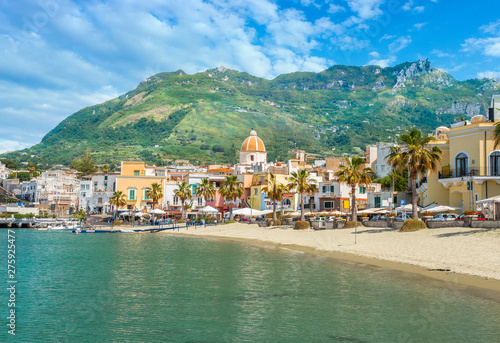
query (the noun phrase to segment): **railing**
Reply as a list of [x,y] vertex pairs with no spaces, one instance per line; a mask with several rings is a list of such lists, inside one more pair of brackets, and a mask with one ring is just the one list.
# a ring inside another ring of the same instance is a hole
[[322,192],[322,197],[335,197],[335,193],[333,192]]
[[481,168],[466,168],[462,169],[455,169],[457,170],[449,169],[442,169],[442,170],[438,172],[438,179],[455,178],[462,178],[460,177],[466,178],[476,176],[491,176],[489,175],[484,175],[480,172]]
[[[281,210],[282,206],[284,210],[288,210],[292,209],[292,206],[290,205],[283,205],[283,206],[279,204],[277,204],[276,207],[277,210]],[[273,205],[272,204],[270,205],[266,205],[266,210],[271,210],[273,209]]]

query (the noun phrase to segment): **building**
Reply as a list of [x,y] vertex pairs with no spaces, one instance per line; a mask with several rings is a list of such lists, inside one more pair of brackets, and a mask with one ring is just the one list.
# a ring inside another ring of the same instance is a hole
[[443,151],[442,160],[437,173],[428,173],[426,177],[421,180],[419,184],[420,203],[424,206],[434,203],[461,208],[465,211],[476,211],[476,202],[491,197],[500,195],[500,147],[494,147],[494,129],[500,118],[493,122],[488,120],[482,115],[472,117],[469,124],[465,122],[450,128],[440,127],[433,133],[437,139],[432,145],[437,146]]
[[[374,170],[377,178],[382,178],[387,176],[392,173],[392,167],[387,163],[387,158],[390,153],[390,148],[398,145],[394,143],[376,143],[376,157],[375,166]],[[372,165],[373,165],[373,161],[366,161]]]
[[165,197],[166,189],[167,173],[165,167],[148,166],[143,162],[121,162],[121,174],[116,176],[116,190],[124,193],[126,197],[126,209],[147,210],[152,207],[152,199],[146,195],[152,184],[157,183],[160,185],[163,192],[163,198],[159,200],[159,207],[162,208],[166,205]]
[[116,191],[116,181],[117,173],[112,173],[110,174],[96,174],[92,176],[91,180],[81,180],[80,184],[79,209],[89,212],[102,213],[108,213],[112,211],[110,202],[110,198],[113,196],[113,192]]
[[235,165],[235,172],[239,174],[250,173],[263,172],[267,171],[268,167],[270,166],[267,162],[267,152],[264,143],[257,135],[256,131],[252,130],[249,136],[243,142],[240,149],[239,158],[239,163]]
[[0,179],[7,179],[8,175],[12,172],[6,167],[6,165],[1,162],[0,163]]

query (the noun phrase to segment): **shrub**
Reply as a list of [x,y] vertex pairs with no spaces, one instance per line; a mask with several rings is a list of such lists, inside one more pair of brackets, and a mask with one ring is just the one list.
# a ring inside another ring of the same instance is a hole
[[227,221],[223,224],[229,224],[238,223],[236,221],[232,220],[225,220]]
[[[356,228],[355,227],[355,222],[353,221],[347,221],[345,224],[344,229]],[[362,227],[363,226],[361,222],[359,221],[358,220],[357,225],[358,227]]]
[[178,225],[180,223],[186,223],[186,221],[184,220],[179,220],[177,221]]
[[409,219],[404,222],[402,228],[398,231],[401,232],[410,232],[417,231],[423,229],[427,229],[427,227],[425,223],[423,221],[411,219]]
[[430,212],[424,212],[423,211],[422,216],[432,216],[432,213]]
[[300,230],[309,229],[310,227],[310,223],[307,221],[298,221],[294,223],[296,224],[295,225],[294,229],[296,230]]
[[279,220],[268,220],[268,226],[279,226],[281,225],[281,221]]

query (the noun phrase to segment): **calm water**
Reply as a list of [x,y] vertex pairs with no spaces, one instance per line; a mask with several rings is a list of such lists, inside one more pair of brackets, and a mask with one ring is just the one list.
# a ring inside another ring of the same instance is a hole
[[[94,235],[16,230],[16,259],[18,287],[16,296],[17,322],[15,339],[7,334],[7,275],[3,267],[1,301],[2,328],[0,334],[0,341],[35,342],[500,342],[500,304],[443,288],[435,288],[412,277],[400,277],[393,272],[334,262],[329,259],[302,254],[189,237],[177,237],[155,234],[128,234]],[[7,230],[0,230],[1,262],[6,265]]]

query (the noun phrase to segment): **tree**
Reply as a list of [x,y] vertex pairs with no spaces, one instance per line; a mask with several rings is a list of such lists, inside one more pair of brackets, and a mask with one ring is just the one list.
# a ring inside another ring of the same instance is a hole
[[101,172],[105,174],[109,174],[111,170],[111,168],[107,165],[105,165],[101,167]]
[[374,173],[373,169],[365,166],[365,162],[364,158],[358,156],[354,156],[354,157],[346,159],[347,165],[340,165],[338,169],[341,169],[334,174],[338,177],[340,182],[345,182],[351,186],[351,220],[355,220],[356,216],[356,194],[355,194],[357,186],[363,186],[370,185],[372,182],[371,175],[375,174]]
[[31,176],[29,172],[16,172],[8,175],[7,179],[19,179],[20,182],[26,181],[30,181],[31,180]]
[[290,188],[296,188],[297,193],[300,193],[301,203],[301,221],[305,221],[304,212],[304,193],[312,193],[316,191],[317,187],[313,181],[309,179],[310,173],[305,169],[300,169],[296,172],[292,172],[290,180]]
[[109,200],[110,204],[115,207],[115,219],[116,219],[118,212],[118,208],[122,206],[125,206],[126,204],[127,203],[125,194],[121,191],[115,191],[112,196]]
[[38,170],[39,169],[38,165],[32,162],[31,161],[26,167],[31,176],[35,176],[36,178],[35,174]]
[[153,183],[151,186],[151,188],[146,192],[146,196],[152,200],[152,205],[154,211],[155,208],[155,204],[158,204],[159,200],[163,197],[162,187],[161,185],[157,183]]
[[273,203],[273,221],[277,220],[276,212],[276,208],[277,202],[282,202],[285,192],[287,191],[288,187],[284,185],[279,182],[274,174],[270,173],[270,175],[266,186],[262,188],[262,192],[267,193],[268,197]]
[[70,166],[76,170],[77,170],[80,177],[86,176],[94,174],[97,170],[92,157],[89,149],[87,149],[81,159],[73,161]]
[[185,183],[187,182],[181,182],[183,183],[179,184],[179,188],[174,191],[174,195],[178,197],[181,201],[181,220],[185,220],[185,210],[186,200],[190,200],[192,199],[192,195],[189,184]]
[[388,163],[397,171],[400,171],[406,167],[408,168],[408,173],[411,184],[412,200],[412,219],[418,219],[417,206],[417,192],[416,188],[418,175],[426,176],[427,171],[436,171],[438,165],[441,161],[442,156],[442,152],[438,146],[429,147],[428,145],[437,139],[431,136],[423,137],[422,132],[415,128],[413,128],[399,136],[400,146],[391,147],[390,152],[387,158]]
[[9,159],[0,159],[0,163],[1,162],[6,165],[7,168],[10,169],[17,169],[17,164],[13,161]]
[[73,214],[72,213],[72,217],[78,219],[81,227],[81,223],[86,220],[87,217],[85,211],[84,213],[83,209],[80,209],[79,211]]
[[[496,124],[495,123],[494,136],[494,149],[496,149],[499,144],[500,146],[500,122]],[[499,110],[500,110],[500,109],[496,109]]]
[[204,178],[201,182],[196,189],[196,195],[198,196],[202,196],[204,199],[206,205],[208,197],[212,198],[215,196],[216,192],[215,186],[210,182],[208,178]]
[[243,189],[240,182],[238,180],[236,175],[228,175],[222,183],[220,188],[220,192],[224,198],[230,201],[230,219],[233,220],[232,208],[233,210],[233,202],[242,197],[243,193]]

